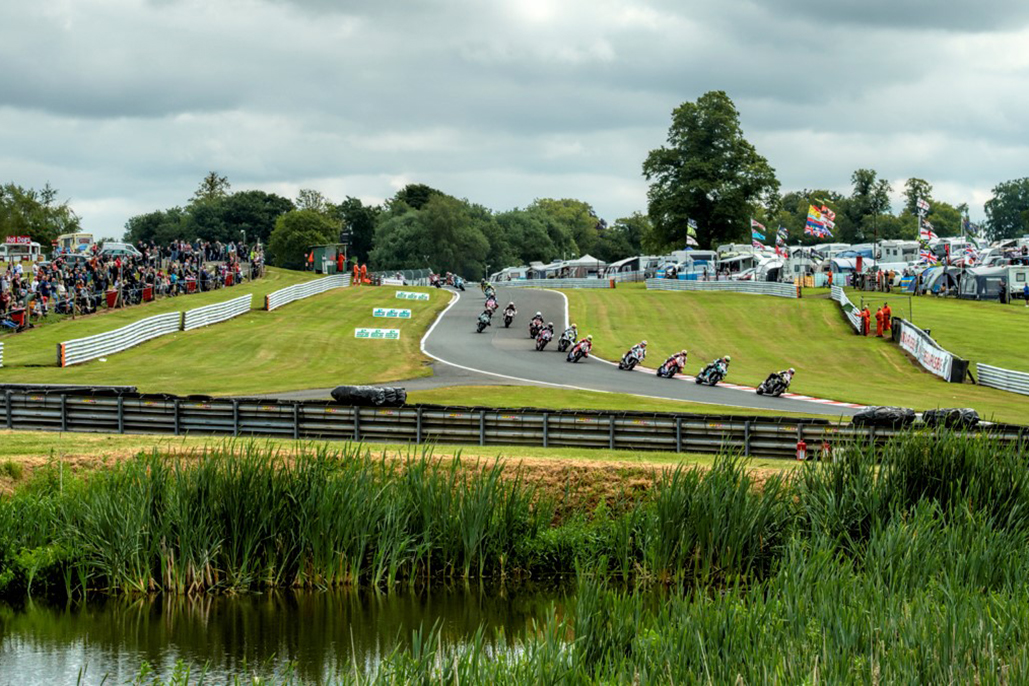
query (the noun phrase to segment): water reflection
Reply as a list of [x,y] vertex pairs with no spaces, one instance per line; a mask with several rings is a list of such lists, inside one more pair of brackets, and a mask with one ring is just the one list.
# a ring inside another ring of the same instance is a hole
[[166,676],[179,658],[194,666],[205,666],[215,683],[227,674],[280,670],[288,661],[296,664],[296,675],[305,681],[320,682],[328,675],[370,667],[398,645],[408,645],[413,630],[440,622],[445,642],[461,642],[483,624],[489,637],[502,627],[508,643],[554,612],[563,616],[571,588],[520,585],[516,588],[482,588],[436,589],[386,594],[362,592],[274,592],[258,595],[190,599],[175,597],[148,600],[108,599],[58,606],[33,601],[17,608],[0,604],[0,684],[74,683],[84,668],[83,683],[122,683],[135,676],[144,660]]

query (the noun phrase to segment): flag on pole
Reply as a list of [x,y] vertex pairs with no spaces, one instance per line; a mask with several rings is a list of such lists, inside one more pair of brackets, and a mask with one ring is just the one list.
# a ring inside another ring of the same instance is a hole
[[922,248],[920,251],[919,256],[920,261],[926,262],[931,264],[935,264],[937,260],[936,255],[930,250],[926,248]]
[[765,235],[756,230],[752,229],[752,239],[757,240],[763,240],[765,239]]
[[691,219],[687,219],[687,235],[690,236],[696,237],[697,227],[698,229],[696,220]]
[[692,235],[687,235],[686,241],[687,246],[698,247],[700,246],[696,239]]
[[752,239],[757,240],[764,240],[765,236],[760,232],[766,231],[766,227],[752,218],[751,217],[750,223],[752,231]]
[[823,204],[820,209],[822,214],[824,218],[830,222],[835,222],[836,213]]
[[920,213],[927,213],[930,209],[930,205],[924,198],[919,198],[916,202],[916,206]]
[[789,233],[786,227],[780,226],[777,231],[777,236],[784,240],[788,237]]
[[938,238],[934,231],[931,223],[923,219],[921,223],[919,234],[919,238],[927,241],[934,240]]
[[752,243],[753,248],[762,250],[766,249],[766,247],[760,240],[754,239],[753,238]]

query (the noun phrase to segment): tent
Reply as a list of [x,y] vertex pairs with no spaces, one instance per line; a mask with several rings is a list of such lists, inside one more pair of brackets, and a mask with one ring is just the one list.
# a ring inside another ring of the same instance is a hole
[[986,300],[999,299],[1000,284],[1002,280],[1006,280],[1008,275],[1008,267],[974,267],[965,270],[965,277],[961,280],[958,296],[965,299]]

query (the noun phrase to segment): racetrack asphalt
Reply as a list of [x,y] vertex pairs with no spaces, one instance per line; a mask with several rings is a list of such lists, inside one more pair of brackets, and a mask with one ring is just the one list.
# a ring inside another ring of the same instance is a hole
[[[607,360],[619,360],[625,351],[604,349],[602,343],[595,345],[590,358],[571,363],[557,349],[557,338],[566,325],[567,302],[563,294],[556,291],[532,288],[500,288],[497,294],[501,309],[493,316],[493,324],[480,335],[475,332],[477,317],[483,311],[484,298],[477,289],[454,294],[454,299],[428,331],[422,341],[422,351],[436,361],[435,370],[447,373],[462,372],[486,379],[489,384],[530,384],[580,390],[625,393],[639,396],[754,409],[850,416],[858,410],[854,407],[827,405],[826,401],[759,396],[752,390],[697,385],[691,377],[668,379],[658,377],[650,370],[623,371]],[[536,311],[555,324],[555,338],[544,351],[536,351],[534,341],[528,337],[528,323]],[[514,302],[518,312],[510,328],[503,328],[502,310],[508,302]],[[656,367],[663,359],[646,361]],[[699,369],[702,365],[691,360],[691,365]],[[580,337],[591,333],[580,329]]]

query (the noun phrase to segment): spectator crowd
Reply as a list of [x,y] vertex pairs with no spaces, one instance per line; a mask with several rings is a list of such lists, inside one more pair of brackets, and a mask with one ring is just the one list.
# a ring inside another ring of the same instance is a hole
[[117,307],[133,305],[160,297],[213,290],[259,277],[263,273],[264,259],[262,247],[235,243],[177,241],[160,246],[151,241],[136,244],[139,255],[116,251],[104,251],[96,244],[84,253],[56,254],[51,261],[39,263],[7,263],[0,272],[0,330],[21,330],[33,325],[34,321],[49,314],[89,314],[102,307]]

